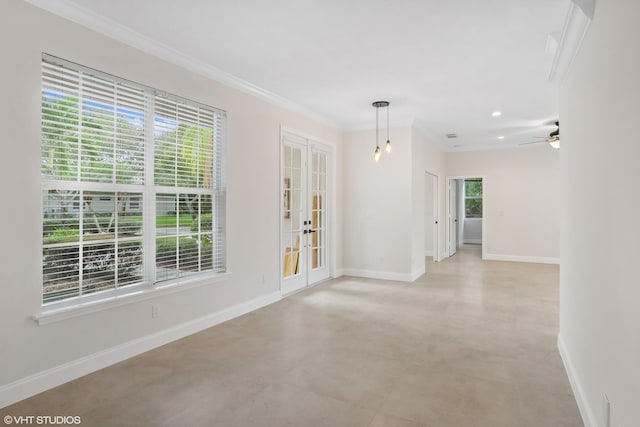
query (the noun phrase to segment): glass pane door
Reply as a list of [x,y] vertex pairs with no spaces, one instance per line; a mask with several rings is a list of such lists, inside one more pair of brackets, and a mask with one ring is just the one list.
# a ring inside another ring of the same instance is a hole
[[310,184],[308,206],[309,217],[308,221],[309,225],[308,244],[309,249],[308,262],[309,277],[307,283],[312,284],[321,281],[330,277],[328,257],[329,225],[328,181],[329,157],[328,151],[324,151],[325,147],[318,144],[310,144],[309,165],[309,178]]
[[283,247],[282,260],[283,293],[289,293],[329,277],[328,254],[328,179],[328,151],[322,151],[306,139],[294,135],[284,134],[282,150],[282,243]]
[[327,229],[326,225],[327,197],[327,154],[325,153],[312,151],[311,158],[311,204],[310,208],[311,214],[311,222],[310,233],[311,237],[309,245],[311,250],[310,255],[310,271],[314,271],[327,267],[326,256],[327,252],[326,247],[326,235]]
[[282,184],[283,200],[283,219],[282,236],[284,248],[283,261],[283,274],[288,292],[306,286],[306,264],[302,261],[306,260],[306,234],[302,234],[306,229],[306,208],[305,204],[306,196],[306,182],[304,170],[305,162],[305,147],[292,141],[286,141],[283,150],[283,180]]

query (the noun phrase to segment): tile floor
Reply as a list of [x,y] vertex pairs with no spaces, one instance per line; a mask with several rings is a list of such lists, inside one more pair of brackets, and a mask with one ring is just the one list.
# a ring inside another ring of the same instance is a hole
[[327,282],[287,298],[278,303],[123,362],[0,410],[0,415],[81,415],[82,426],[318,426],[543,427],[584,426],[555,345],[558,326],[558,266],[480,261],[480,246],[466,245],[455,256],[441,263],[428,263],[428,273],[413,283],[395,282],[344,277]]

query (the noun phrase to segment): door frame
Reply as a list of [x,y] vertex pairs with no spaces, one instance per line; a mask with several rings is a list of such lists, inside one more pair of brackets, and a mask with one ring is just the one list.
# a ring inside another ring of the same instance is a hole
[[439,175],[426,170],[425,173],[425,177],[430,176],[433,180],[433,200],[434,224],[431,225],[434,227],[433,240],[432,245],[433,249],[432,252],[433,262],[439,262],[441,258],[440,257],[439,237],[440,233],[440,208],[439,204],[440,200],[440,196]]
[[296,138],[306,139],[311,144],[319,145],[327,154],[327,209],[329,213],[326,224],[328,230],[327,235],[329,239],[329,245],[326,247],[327,253],[326,257],[329,271],[329,279],[337,277],[336,262],[337,229],[336,224],[336,165],[336,143],[328,141],[287,126],[281,124],[280,129],[278,153],[279,153],[278,165],[279,169],[277,186],[279,193],[278,199],[279,203],[278,209],[279,221],[278,234],[279,232],[279,250],[277,254],[277,258],[279,279],[279,289],[282,296],[301,291],[324,281],[324,279],[314,283],[307,283],[307,286],[294,292],[285,293],[283,288],[284,284],[284,268],[282,255],[285,249],[283,235],[284,221],[283,216],[284,194],[281,190],[284,177],[282,161],[285,135],[288,134]]
[[484,175],[464,175],[460,176],[447,176],[446,179],[446,219],[447,217],[446,226],[446,257],[449,257],[450,249],[450,232],[451,234],[449,217],[451,213],[450,210],[450,186],[454,180],[475,179],[481,179],[483,186],[482,200],[483,204],[482,231],[481,257],[484,261],[486,252],[486,232],[485,234],[486,226],[486,201],[487,189],[485,177]]

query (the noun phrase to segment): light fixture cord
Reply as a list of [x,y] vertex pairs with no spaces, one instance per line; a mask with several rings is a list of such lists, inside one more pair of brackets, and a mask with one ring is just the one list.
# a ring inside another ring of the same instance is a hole
[[387,105],[387,143],[389,140],[389,105]]
[[378,124],[379,118],[379,108],[380,107],[376,106],[376,148],[379,147],[379,128]]

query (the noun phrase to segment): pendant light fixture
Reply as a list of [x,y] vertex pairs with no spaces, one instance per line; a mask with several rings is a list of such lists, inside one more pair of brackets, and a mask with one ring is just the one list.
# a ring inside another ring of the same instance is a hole
[[387,109],[387,140],[385,146],[385,151],[390,154],[391,150],[391,143],[389,137],[389,102],[385,101],[376,101],[372,103],[372,106],[376,108],[376,147],[374,151],[373,158],[375,162],[381,161],[382,151],[379,145],[379,108],[383,107]]
[[547,140],[552,148],[556,149],[556,150],[560,148],[559,124],[559,121],[555,121],[555,126],[558,127],[554,131],[550,133],[549,138]]
[[389,137],[389,103],[387,103],[387,109],[386,107],[387,113],[387,140],[385,146],[385,150],[387,153],[391,153],[391,143]]

